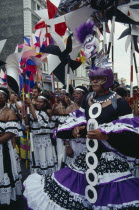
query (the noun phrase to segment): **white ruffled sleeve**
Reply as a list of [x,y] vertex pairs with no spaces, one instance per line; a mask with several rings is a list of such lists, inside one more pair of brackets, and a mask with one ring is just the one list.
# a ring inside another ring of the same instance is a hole
[[9,133],[8,132],[12,133],[16,135],[16,137],[19,137],[23,135],[22,133],[21,124],[20,126],[19,122],[15,121],[9,121],[5,123],[5,133]]

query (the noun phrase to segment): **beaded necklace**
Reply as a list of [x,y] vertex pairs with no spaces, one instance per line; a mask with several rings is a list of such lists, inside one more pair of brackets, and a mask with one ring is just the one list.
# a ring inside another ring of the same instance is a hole
[[102,96],[94,96],[94,94],[93,94],[91,99],[93,103],[97,103],[101,104],[110,100],[116,95],[116,92],[114,92],[110,91],[110,92]]

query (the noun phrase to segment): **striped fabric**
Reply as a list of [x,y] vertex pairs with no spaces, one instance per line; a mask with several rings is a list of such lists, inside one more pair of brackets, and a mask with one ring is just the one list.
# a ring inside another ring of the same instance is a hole
[[20,138],[20,155],[22,159],[29,159],[30,155],[30,144],[29,139],[28,141],[25,134],[21,137]]

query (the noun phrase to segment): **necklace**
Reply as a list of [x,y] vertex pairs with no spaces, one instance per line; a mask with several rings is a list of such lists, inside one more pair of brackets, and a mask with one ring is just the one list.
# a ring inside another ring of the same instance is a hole
[[1,114],[3,110],[8,106],[6,105],[1,109],[0,110],[0,114]]
[[102,96],[96,96],[96,98],[93,98],[93,95],[91,100],[95,103],[97,103],[101,104],[110,100],[115,97],[116,93],[117,92],[114,92],[110,91],[110,92]]

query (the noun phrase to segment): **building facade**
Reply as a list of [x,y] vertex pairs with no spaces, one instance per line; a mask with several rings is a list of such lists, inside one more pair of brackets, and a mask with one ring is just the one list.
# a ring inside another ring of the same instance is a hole
[[15,1],[7,0],[3,0],[5,1],[0,1],[0,10],[1,8],[0,17],[0,40],[7,39],[6,43],[0,55],[0,59],[4,61],[5,61],[8,55],[14,52],[15,49],[17,44],[23,43],[23,36],[24,32],[23,23],[23,0],[13,0]]
[[89,82],[88,71],[87,72],[85,64],[82,64],[75,72],[75,86],[82,85],[86,87],[88,87],[89,86]]
[[0,40],[7,39],[6,43],[0,55],[0,59],[4,61],[5,61],[8,56],[9,55],[14,52],[17,45],[20,44],[24,43],[24,36],[29,37],[33,31],[33,28],[36,24],[40,18],[37,14],[36,11],[42,9],[46,7],[45,0],[1,0],[0,3],[0,10],[1,8],[0,17]]
[[37,14],[36,12],[39,10],[47,8],[46,7],[46,5],[45,0],[23,0],[23,9],[24,25],[24,36],[29,37],[33,31],[32,31],[37,22],[41,19],[40,18]]
[[[45,9],[46,7],[46,1],[44,0],[1,0],[0,3],[1,12],[0,15],[0,40],[7,39],[6,43],[1,53],[0,54],[0,60],[1,60],[5,61],[8,56],[14,52],[17,45],[24,43],[24,37],[30,37],[33,31],[34,33],[33,29],[36,24],[40,19],[40,18],[37,13],[38,10]],[[89,83],[88,77],[85,69],[83,64],[81,67],[79,67],[75,74],[75,86],[79,85],[83,85],[87,86]],[[51,88],[50,80],[46,78],[44,78],[45,86],[46,88],[50,90]],[[43,63],[42,67],[42,71],[47,75],[47,65]],[[60,83],[58,87],[62,86]]]

